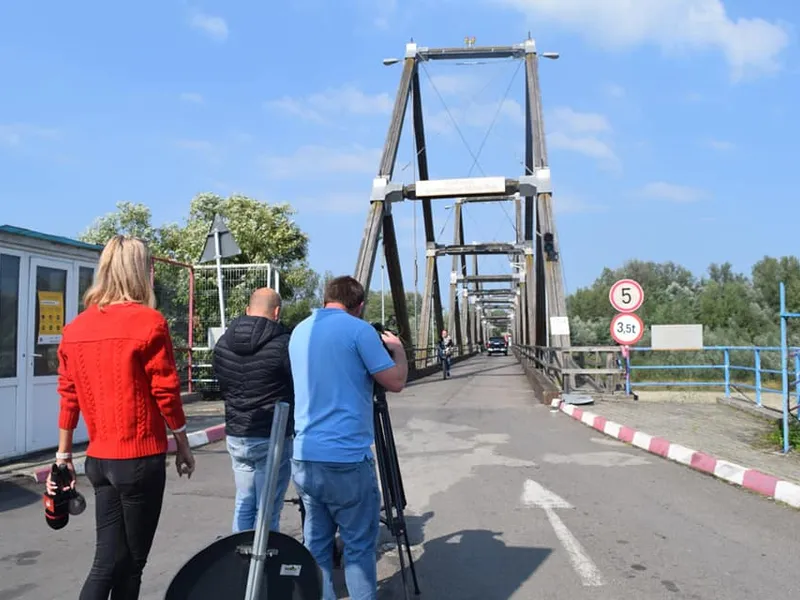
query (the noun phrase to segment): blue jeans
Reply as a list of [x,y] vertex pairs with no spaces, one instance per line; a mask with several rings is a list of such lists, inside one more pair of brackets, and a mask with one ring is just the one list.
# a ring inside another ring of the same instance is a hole
[[305,506],[304,542],[322,570],[323,578],[323,600],[336,600],[332,579],[334,542],[337,527],[344,546],[345,578],[351,600],[375,600],[377,596],[377,549],[380,519],[380,496],[374,460],[370,458],[358,463],[335,463],[292,460],[293,482]]
[[[236,492],[233,522],[233,533],[254,529],[261,495],[264,488],[269,445],[269,437],[242,437],[226,436],[227,448],[231,456]],[[291,474],[291,465],[290,461],[293,451],[293,438],[287,437],[284,442],[283,450],[279,465],[279,471],[274,500],[270,526],[271,531],[279,532],[280,517]]]

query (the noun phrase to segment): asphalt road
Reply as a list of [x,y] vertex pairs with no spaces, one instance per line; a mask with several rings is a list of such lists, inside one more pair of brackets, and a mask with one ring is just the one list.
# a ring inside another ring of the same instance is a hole
[[[800,586],[794,573],[800,545],[797,541],[798,512],[607,438],[561,414],[534,403],[521,370],[511,357],[482,357],[454,367],[452,379],[430,378],[411,385],[402,395],[390,395],[392,417],[408,501],[408,520],[423,597],[438,600],[656,599],[741,600],[762,596],[778,600],[797,597]],[[92,505],[61,532],[51,532],[43,522],[39,487],[0,482],[0,600],[63,600],[75,597],[91,562],[93,547]],[[178,568],[199,549],[229,531],[233,494],[229,460],[222,443],[197,449],[198,469],[191,482],[171,474],[161,524],[145,575],[141,599],[159,600]],[[381,599],[400,598],[396,552],[390,551],[380,556]],[[288,506],[283,515],[285,533],[297,534],[299,520],[296,511]]]

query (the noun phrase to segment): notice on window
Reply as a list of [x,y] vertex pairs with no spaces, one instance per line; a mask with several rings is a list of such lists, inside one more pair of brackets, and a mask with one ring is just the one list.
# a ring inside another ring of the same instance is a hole
[[38,291],[39,309],[39,328],[37,341],[38,345],[56,345],[60,343],[64,324],[64,295],[60,292]]

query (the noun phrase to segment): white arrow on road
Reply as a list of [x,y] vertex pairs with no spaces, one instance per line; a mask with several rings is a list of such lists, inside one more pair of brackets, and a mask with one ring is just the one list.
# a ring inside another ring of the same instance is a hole
[[568,555],[573,568],[581,579],[584,586],[595,587],[604,585],[605,581],[599,570],[579,542],[556,513],[554,509],[573,509],[572,505],[562,498],[529,478],[525,483],[522,498],[523,503],[528,506],[533,506],[543,509],[555,533]]

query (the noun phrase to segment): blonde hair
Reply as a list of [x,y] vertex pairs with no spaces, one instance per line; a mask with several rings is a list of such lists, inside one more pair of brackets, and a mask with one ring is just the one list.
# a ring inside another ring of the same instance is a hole
[[115,234],[106,244],[101,254],[94,282],[84,295],[84,306],[97,305],[101,308],[114,302],[135,302],[155,308],[156,302],[150,274],[151,266],[151,254],[146,243],[137,238]]

